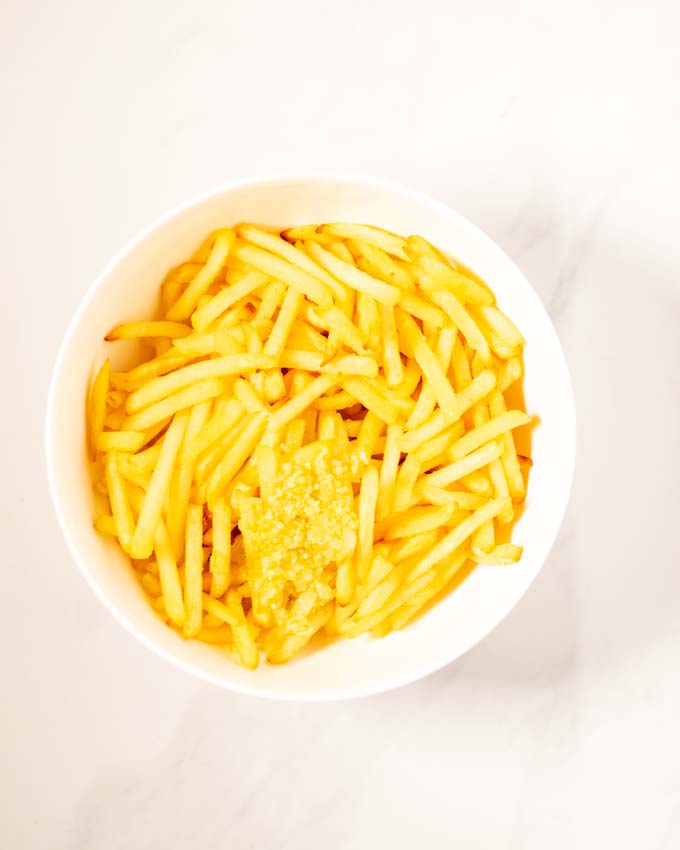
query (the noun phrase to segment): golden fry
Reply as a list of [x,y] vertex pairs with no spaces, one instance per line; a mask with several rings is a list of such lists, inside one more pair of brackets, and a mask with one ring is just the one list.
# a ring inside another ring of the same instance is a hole
[[333,303],[333,297],[331,289],[317,277],[312,275],[278,256],[251,244],[237,242],[233,249],[234,256],[272,278],[280,281],[297,290],[323,308],[331,307]]
[[166,397],[155,403],[129,416],[123,424],[123,428],[132,432],[145,431],[160,422],[180,411],[214,398],[222,393],[224,386],[223,382],[216,378],[211,378],[198,382]]
[[191,259],[171,270],[161,285],[162,319],[118,324],[106,339],[148,339],[151,356],[127,372],[112,372],[107,360],[95,379],[88,400],[88,440],[94,463],[93,486],[111,505],[93,523],[98,532],[114,536],[130,558],[157,616],[185,636],[212,645],[251,670],[258,666],[261,651],[269,663],[285,663],[304,648],[318,631],[349,638],[369,633],[378,638],[402,628],[442,591],[459,582],[476,565],[514,565],[523,553],[502,528],[516,517],[513,505],[525,499],[528,459],[516,453],[512,430],[531,422],[524,410],[508,410],[503,393],[522,377],[523,335],[496,305],[494,295],[482,280],[417,235],[404,238],[367,224],[341,223],[298,226],[276,233],[250,223],[212,232]]
[[202,560],[203,511],[200,505],[190,504],[187,514],[185,541],[184,578],[184,599],[186,607],[186,617],[183,627],[183,635],[188,638],[196,635],[201,630],[203,609]]
[[168,532],[164,522],[159,519],[154,536],[154,549],[158,565],[161,588],[166,613],[169,619],[178,627],[182,627],[185,621],[186,614],[177,564]]
[[332,275],[347,286],[354,290],[371,296],[381,303],[395,305],[399,299],[400,292],[398,288],[372,277],[354,266],[344,262],[315,242],[310,242],[307,248],[311,256]]
[[406,241],[401,237],[372,225],[337,222],[339,223],[324,224],[319,229],[320,233],[330,235],[344,239],[361,240],[403,260],[408,260],[407,245]]
[[130,555],[134,558],[148,558],[153,548],[155,530],[161,515],[165,495],[169,485],[175,461],[186,430],[189,414],[186,410],[176,414],[163,442],[157,465],[154,469],[149,487],[146,493],[130,548]]
[[134,522],[124,480],[120,473],[118,463],[118,456],[116,452],[112,451],[105,456],[105,468],[106,482],[113,516],[116,527],[116,531],[121,547],[126,553],[131,554],[131,548],[134,531]]
[[379,486],[379,475],[375,467],[369,465],[362,476],[359,500],[359,528],[355,564],[356,575],[359,581],[364,580],[370,566],[373,543],[373,531]]
[[109,332],[104,339],[108,341],[128,339],[164,337],[170,339],[175,339],[187,336],[190,332],[190,328],[183,324],[177,322],[163,321],[151,321],[147,322],[137,322],[118,325]]
[[93,460],[95,456],[97,441],[103,429],[106,412],[106,403],[109,387],[110,361],[107,359],[100,369],[93,383],[89,400],[89,438],[90,450]]
[[129,395],[126,404],[126,412],[130,415],[200,381],[215,378],[222,378],[232,375],[244,374],[257,369],[267,369],[276,367],[275,360],[264,354],[245,353],[225,356],[189,365],[165,375],[151,379],[140,388]]
[[234,243],[235,235],[232,230],[223,230],[216,234],[211,252],[205,264],[191,281],[187,287],[167,313],[167,319],[173,321],[183,321],[191,315],[199,299],[210,287],[223,265]]

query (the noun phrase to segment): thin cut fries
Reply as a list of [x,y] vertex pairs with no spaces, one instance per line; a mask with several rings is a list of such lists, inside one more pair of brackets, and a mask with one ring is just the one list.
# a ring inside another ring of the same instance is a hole
[[110,331],[105,337],[106,341],[126,339],[164,337],[170,339],[177,339],[188,335],[192,331],[185,325],[177,322],[163,321],[137,322],[119,325]]
[[277,256],[254,245],[243,243],[237,243],[233,250],[235,257],[250,265],[254,268],[296,289],[322,307],[331,307],[333,303],[332,291],[318,278],[284,260]]
[[273,358],[261,353],[255,353],[227,355],[186,366],[171,373],[150,380],[140,388],[129,395],[125,407],[126,413],[132,414],[178,391],[205,379],[226,377],[256,370],[274,368],[276,364]]
[[123,428],[128,431],[145,431],[183,409],[190,408],[207,400],[214,398],[222,393],[224,386],[223,382],[215,378],[210,378],[186,387],[182,390],[168,396],[128,417],[123,424]]
[[417,235],[406,238],[367,224],[338,222],[297,226],[277,233],[249,223],[214,231],[189,260],[170,271],[160,289],[161,316],[117,325],[106,335],[106,343],[139,339],[151,355],[127,371],[112,371],[108,358],[97,374],[88,397],[88,449],[92,453],[97,532],[117,538],[158,617],[169,626],[254,670],[263,656],[270,663],[287,663],[322,629],[330,636],[379,638],[401,628],[474,569],[516,564],[523,548],[508,541],[508,528],[526,494],[529,459],[517,454],[512,431],[532,421],[505,392],[523,377],[523,335],[500,309],[486,284]]
[[189,284],[177,301],[167,312],[167,319],[173,321],[181,321],[190,317],[200,298],[210,287],[224,263],[234,242],[235,236],[234,232],[230,230],[224,230],[216,234],[213,247],[207,261]]
[[108,358],[100,369],[94,381],[90,392],[88,413],[89,427],[89,442],[92,458],[96,458],[97,444],[99,436],[103,430],[106,413],[110,371],[110,362]]
[[167,492],[175,462],[187,426],[189,414],[186,410],[176,415],[165,437],[156,467],[153,472],[150,484],[145,496],[130,548],[130,555],[134,558],[146,558],[151,554],[155,530],[161,517],[164,499]]
[[184,637],[193,637],[199,632],[202,624],[202,613],[203,609],[202,596],[203,591],[202,582],[202,509],[200,505],[190,504],[187,514],[184,573],[184,596],[186,607],[186,617],[183,628]]
[[364,293],[373,297],[378,301],[382,303],[393,305],[399,300],[400,292],[398,288],[372,277],[359,269],[344,262],[315,242],[310,242],[308,248],[311,256],[330,273],[342,283],[354,290]]
[[406,239],[376,227],[368,225],[344,223],[333,223],[324,225],[319,228],[320,232],[341,238],[358,239],[362,240],[404,260],[408,259]]

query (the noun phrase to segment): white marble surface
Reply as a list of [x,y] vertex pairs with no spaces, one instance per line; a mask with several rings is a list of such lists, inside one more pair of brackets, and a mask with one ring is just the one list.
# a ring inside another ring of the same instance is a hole
[[[680,569],[678,473],[680,420],[680,164],[680,8],[675,0],[615,0],[346,3],[102,2],[5,2],[0,5],[0,168],[4,312],[2,324],[2,512],[0,846],[17,850],[100,850],[201,847],[268,850],[448,848],[672,850],[680,845]],[[281,169],[342,168],[392,177],[444,200],[485,229],[522,267],[554,317],[572,369],[579,422],[579,454],[572,502],[558,543],[538,581],[505,623],[459,662],[422,682],[386,695],[345,704],[290,705],[232,696],[192,680],[145,651],[110,618],[78,576],[57,529],[45,483],[42,442],[45,395],[53,358],[72,310],[104,263],[135,232],[178,201],[231,177]]]

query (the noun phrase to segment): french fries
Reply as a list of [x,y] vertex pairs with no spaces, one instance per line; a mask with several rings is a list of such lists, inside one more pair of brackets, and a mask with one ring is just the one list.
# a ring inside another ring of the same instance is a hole
[[525,497],[529,459],[517,454],[512,430],[530,425],[531,418],[504,395],[522,376],[523,334],[499,308],[489,287],[418,235],[405,238],[372,225],[338,222],[324,225],[300,225],[277,233],[248,222],[213,232],[187,262],[170,271],[161,287],[162,317],[119,324],[107,334],[106,341],[146,339],[156,353],[126,372],[114,371],[108,358],[95,377],[88,398],[88,448],[94,463],[93,486],[99,500],[95,530],[114,538],[130,559],[157,616],[185,638],[204,642],[255,670],[262,654],[269,663],[285,663],[302,650],[319,630],[351,638],[369,633],[378,638],[404,626],[447,588],[460,582],[471,569],[515,564],[523,548],[508,541],[508,527]]

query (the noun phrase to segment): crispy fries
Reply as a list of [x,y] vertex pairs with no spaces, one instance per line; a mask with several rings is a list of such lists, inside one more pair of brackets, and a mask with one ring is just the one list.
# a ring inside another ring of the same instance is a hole
[[523,376],[523,337],[484,282],[418,236],[403,237],[367,224],[339,222],[296,226],[278,233],[249,223],[214,231],[189,260],[170,271],[160,288],[161,317],[119,324],[106,335],[106,343],[141,339],[152,356],[125,372],[112,370],[108,358],[97,374],[88,398],[88,447],[94,462],[93,486],[99,500],[94,529],[119,541],[158,617],[186,638],[200,641],[253,670],[261,660],[284,664],[303,649],[321,628],[329,635],[382,637],[402,627],[471,570],[517,563],[523,548],[508,541],[508,527],[526,494],[529,459],[517,454],[512,431],[532,420],[503,394]]

